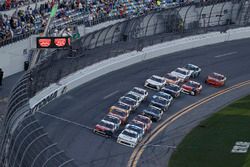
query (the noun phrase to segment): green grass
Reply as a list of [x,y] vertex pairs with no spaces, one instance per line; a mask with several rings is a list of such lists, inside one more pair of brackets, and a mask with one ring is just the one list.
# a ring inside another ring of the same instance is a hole
[[236,141],[250,142],[250,96],[246,97],[241,99],[226,107],[209,118],[201,123],[201,124],[192,130],[184,139],[175,151],[172,156],[169,163],[169,167],[250,167],[250,147],[248,153],[244,154],[232,154],[231,150],[235,144]]

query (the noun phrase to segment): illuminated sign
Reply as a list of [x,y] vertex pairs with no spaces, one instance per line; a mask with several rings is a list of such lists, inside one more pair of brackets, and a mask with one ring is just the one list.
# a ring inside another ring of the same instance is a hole
[[37,48],[64,48],[70,46],[70,37],[37,37]]

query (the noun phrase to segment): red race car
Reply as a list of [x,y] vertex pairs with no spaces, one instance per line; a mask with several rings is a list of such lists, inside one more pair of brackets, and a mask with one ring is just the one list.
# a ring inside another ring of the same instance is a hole
[[227,78],[223,75],[218,73],[214,73],[216,72],[213,73],[208,75],[207,79],[205,81],[206,84],[208,84],[212,85],[216,87],[220,87],[224,85],[226,81]]
[[135,122],[141,123],[145,125],[146,126],[146,130],[147,132],[150,128],[152,124],[152,123],[151,119],[145,116],[141,115],[137,115],[137,117],[136,115],[132,121]]
[[189,81],[182,85],[182,92],[188,94],[189,94],[194,96],[200,93],[202,89],[202,85],[200,83],[193,81],[189,80],[191,81]]

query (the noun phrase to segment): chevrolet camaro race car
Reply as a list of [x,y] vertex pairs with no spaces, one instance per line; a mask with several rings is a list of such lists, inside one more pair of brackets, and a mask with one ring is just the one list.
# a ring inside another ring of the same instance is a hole
[[193,81],[189,80],[191,81],[189,81],[182,85],[182,92],[188,94],[195,96],[195,95],[200,94],[200,93],[202,89],[202,85],[200,83]]
[[181,89],[180,86],[174,84],[170,84],[168,85],[167,85],[161,89],[162,92],[170,94],[171,96],[175,98],[180,96]]
[[156,90],[160,90],[165,84],[166,82],[164,77],[161,77],[156,75],[152,75],[149,79],[146,80],[144,86],[148,88]]
[[135,147],[138,143],[140,140],[140,135],[136,132],[132,130],[126,129],[125,129],[118,135],[117,142],[118,143],[131,147]]
[[217,73],[214,72],[214,73],[208,75],[207,79],[205,81],[206,84],[208,84],[212,85],[216,87],[219,87],[224,85],[227,79],[224,75]]
[[111,137],[118,128],[113,123],[102,120],[95,126],[95,127],[93,131],[97,134],[107,137]]
[[181,82],[185,82],[189,80],[191,76],[192,72],[184,68],[178,68],[176,69],[170,73],[170,74],[179,78],[180,78]]
[[196,65],[192,64],[188,64],[185,66],[183,67],[191,72],[191,77],[195,78],[199,76],[201,72],[201,68]]
[[142,111],[142,115],[144,115],[150,118],[151,120],[156,122],[161,120],[163,113],[163,111],[161,109],[154,106],[150,106]]

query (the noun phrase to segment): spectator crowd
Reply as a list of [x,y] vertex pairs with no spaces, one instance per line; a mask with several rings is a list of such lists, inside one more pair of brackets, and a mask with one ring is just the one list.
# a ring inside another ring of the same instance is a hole
[[[173,0],[60,0],[55,3],[59,3],[58,4],[58,10],[56,14],[56,20],[55,18],[50,28],[65,28],[65,25],[71,22],[75,22],[81,20],[87,21],[90,25],[96,20],[101,18],[114,17],[131,17],[141,15],[151,10],[157,9],[167,4],[173,3]],[[2,42],[23,34],[34,33],[39,33],[43,31],[47,23],[49,18],[49,14],[55,2],[54,0],[44,1],[43,3],[32,8],[29,4],[24,10],[18,10],[18,6],[21,3],[17,0],[6,0],[4,4],[1,9],[5,9],[16,8],[15,12],[11,15],[4,14],[4,12],[0,13],[0,47]],[[25,2],[25,0],[22,2],[21,4]],[[8,1],[8,4],[5,3]],[[176,3],[180,3],[179,1]]]

